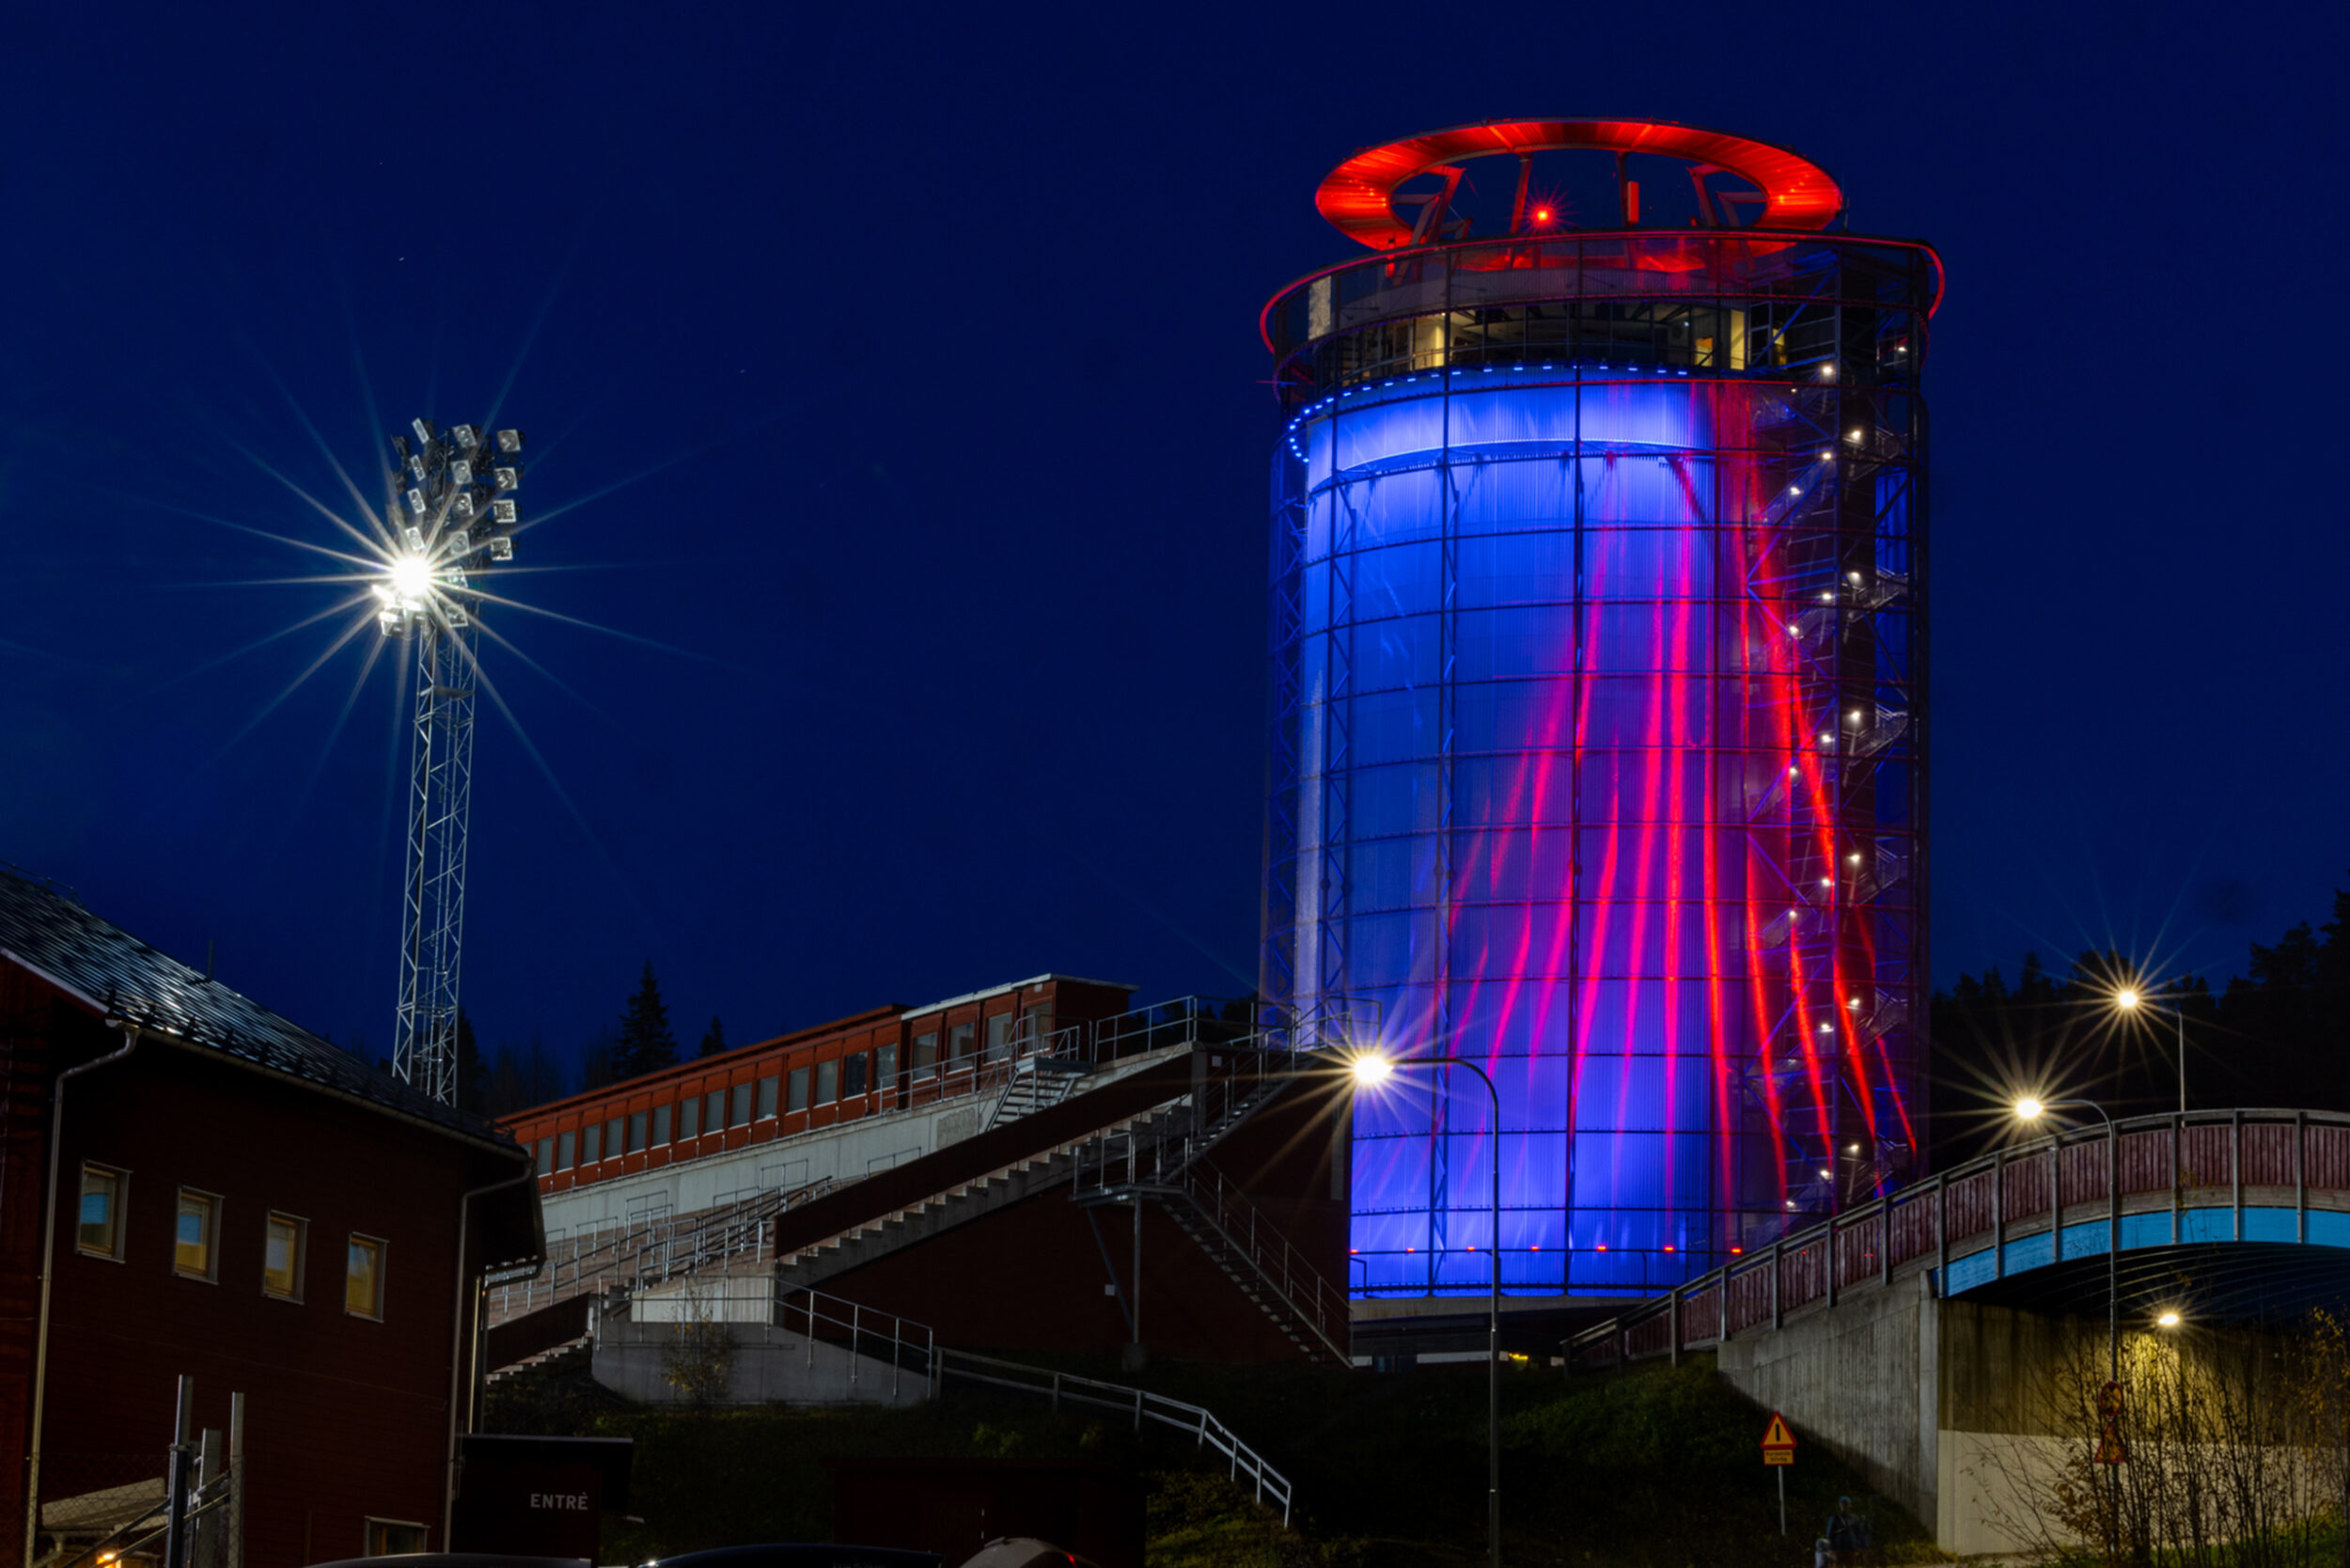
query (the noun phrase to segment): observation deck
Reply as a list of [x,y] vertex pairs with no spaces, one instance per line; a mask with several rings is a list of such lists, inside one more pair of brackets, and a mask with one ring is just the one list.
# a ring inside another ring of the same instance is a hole
[[[1293,408],[1324,392],[1453,367],[1649,368],[1729,376],[1797,374],[1829,362],[1868,381],[1914,379],[1925,355],[1924,322],[1940,301],[1941,259],[1921,242],[1827,232],[1841,217],[1841,194],[1826,173],[1791,151],[1723,133],[1654,122],[1530,119],[1461,127],[1362,151],[1332,171],[1317,193],[1317,207],[1340,230],[1378,252],[1294,281],[1268,302],[1260,321],[1284,402]],[[1507,215],[1485,220],[1504,232],[1479,237],[1465,164],[1504,154],[1516,160],[1517,175]],[[1536,157],[1612,155],[1614,179],[1594,183]],[[1599,224],[1578,225],[1575,214],[1596,210]]]

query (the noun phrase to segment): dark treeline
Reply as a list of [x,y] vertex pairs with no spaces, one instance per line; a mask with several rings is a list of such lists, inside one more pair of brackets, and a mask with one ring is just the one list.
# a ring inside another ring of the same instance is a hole
[[[480,1047],[471,1018],[460,1010],[458,1046],[460,1106],[478,1114],[498,1117],[674,1064],[682,1057],[651,962],[646,961],[638,981],[614,1023],[597,1030],[579,1046],[568,1052],[550,1047],[542,1035],[534,1033],[524,1045],[505,1042],[487,1053]],[[728,1049],[720,1019],[713,1015],[696,1055],[710,1057]]]
[[2350,891],[2336,890],[2330,919],[2295,925],[2272,945],[2251,944],[2247,969],[2216,991],[2205,978],[2189,976],[2154,986],[2135,1012],[2116,1007],[2116,992],[2131,982],[2131,964],[2119,954],[2084,951],[2061,976],[2029,953],[2012,980],[1997,967],[1960,980],[1933,999],[1931,1168],[1942,1169],[2020,1136],[2008,1106],[2021,1093],[2095,1099],[2115,1118],[2177,1109],[2179,1016],[2184,1014],[2188,1108],[2280,1108],[2350,1111]]

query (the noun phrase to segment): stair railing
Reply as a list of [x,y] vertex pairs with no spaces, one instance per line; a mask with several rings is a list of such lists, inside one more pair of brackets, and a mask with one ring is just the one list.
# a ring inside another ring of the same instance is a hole
[[1201,1159],[1181,1175],[1179,1189],[1216,1231],[1230,1249],[1245,1260],[1268,1287],[1277,1292],[1293,1315],[1308,1326],[1342,1365],[1351,1363],[1351,1352],[1341,1341],[1352,1319],[1346,1294],[1331,1286],[1310,1261],[1210,1163]]
[[1090,1406],[1130,1415],[1137,1434],[1147,1419],[1194,1436],[1197,1445],[1229,1457],[1230,1480],[1250,1485],[1257,1500],[1279,1505],[1285,1526],[1291,1517],[1292,1488],[1288,1480],[1206,1408],[1140,1389],[1034,1367],[944,1346],[937,1351],[938,1387],[949,1378],[1049,1398],[1056,1411],[1065,1404]]

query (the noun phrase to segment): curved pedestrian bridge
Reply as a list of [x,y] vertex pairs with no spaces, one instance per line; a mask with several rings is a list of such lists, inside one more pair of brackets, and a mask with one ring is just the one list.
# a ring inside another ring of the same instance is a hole
[[1569,1364],[1582,1369],[1710,1348],[1725,1381],[1794,1422],[1803,1442],[1824,1445],[1930,1525],[1943,1548],[1964,1554],[2021,1550],[1985,1506],[1986,1479],[2053,1440],[2024,1412],[2072,1339],[2107,1339],[2109,1292],[2122,1339],[2162,1333],[2164,1313],[2204,1342],[2296,1325],[2312,1308],[2350,1309],[2350,1115],[2315,1111],[2233,1110],[2150,1117],[2065,1131],[1966,1164],[1773,1244],[1569,1341]]
[[2058,1134],[1984,1157],[1803,1231],[1574,1338],[1569,1350],[1579,1366],[1668,1354],[1783,1325],[1790,1316],[1834,1307],[1840,1299],[1922,1273],[1936,1298],[1966,1297],[2041,1312],[2103,1312],[2107,1295],[2107,1254],[2119,1231],[2118,1285],[2123,1317],[2168,1309],[2235,1323],[2280,1323],[2350,1297],[2350,1116],[2326,1112],[2229,1110],[2140,1118]]

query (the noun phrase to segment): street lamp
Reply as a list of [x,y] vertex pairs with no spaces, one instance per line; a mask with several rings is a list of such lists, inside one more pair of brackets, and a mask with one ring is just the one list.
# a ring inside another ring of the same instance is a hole
[[[2173,1014],[2177,1029],[2177,1044],[2176,1055],[2179,1089],[2179,1112],[2184,1117],[2187,1108],[2186,1072],[2186,1036],[2183,1006],[2173,1003],[2167,1009]],[[2113,1003],[2118,1011],[2135,1014],[2141,1011],[2157,1011],[2163,1006],[2134,986],[2126,986],[2114,993]]]
[[2158,1326],[2167,1329],[2177,1328],[2181,1323],[2181,1314],[2175,1309],[2165,1309],[2159,1313],[2155,1321]]
[[[2108,1338],[2109,1385],[2119,1389],[2118,1323],[2118,1258],[2121,1243],[2121,1229],[2118,1138],[2109,1117],[2098,1104],[2082,1098],[2044,1102],[2028,1096],[2018,1101],[2013,1108],[2020,1121],[2035,1123],[2049,1109],[2084,1108],[2095,1111],[2105,1122],[2107,1135],[2109,1177],[2108,1296]],[[2053,1178],[2050,1197],[2052,1250],[2057,1258],[2061,1259],[2061,1200],[2060,1161]],[[2120,1478],[2118,1468],[2111,1466],[2114,1516],[2114,1541],[2117,1551],[2120,1535]]]
[[[1488,1360],[1489,1469],[1488,1523],[1490,1568],[1500,1568],[1499,1316],[1501,1296],[1500,1230],[1500,1160],[1498,1149],[1493,1150],[1490,1252],[1491,1260]],[[1499,1135],[1500,1106],[1497,1088],[1483,1069],[1468,1059],[1453,1056],[1416,1057],[1402,1063],[1375,1051],[1361,1051],[1352,1055],[1348,1064],[1358,1089],[1377,1089],[1391,1079],[1400,1066],[1460,1066],[1476,1074],[1487,1090],[1493,1105],[1493,1135]]]
[[[2111,1380],[2118,1383],[2118,1256],[2121,1239],[2118,1167],[2112,1170],[2109,1190],[2108,1285],[2109,1364]],[[2018,1120],[2036,1123],[2048,1109],[2083,1108],[2095,1111],[2107,1125],[2109,1166],[2118,1161],[2118,1146],[2110,1118],[2097,1103],[2080,1098],[2046,1102],[2026,1096],[2013,1106]],[[2060,1234],[2061,1192],[2054,1189],[2051,1195],[2052,1232],[2058,1232],[2057,1256],[2061,1256]]]

